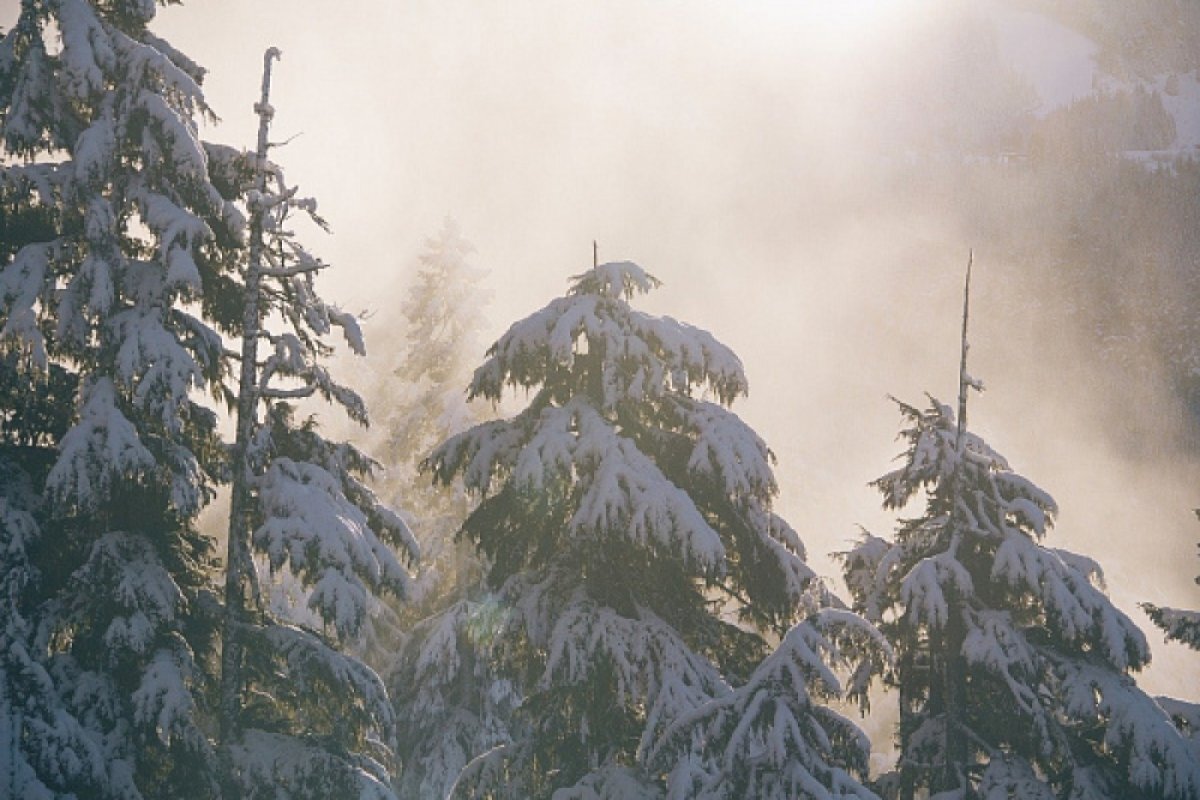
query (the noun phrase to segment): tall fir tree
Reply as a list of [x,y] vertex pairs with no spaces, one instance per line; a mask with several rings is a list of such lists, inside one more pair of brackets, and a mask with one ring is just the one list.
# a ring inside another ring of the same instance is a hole
[[898,770],[880,782],[886,794],[908,800],[916,796],[1096,800],[1112,798],[1200,798],[1200,763],[1165,711],[1137,687],[1131,674],[1149,662],[1150,654],[1142,631],[1104,595],[1101,568],[1091,559],[1041,544],[1058,512],[1052,497],[1010,468],[1006,460],[965,426],[968,390],[983,388],[967,372],[967,304],[971,276],[968,265],[958,414],[932,398],[925,410],[899,402],[906,425],[900,436],[906,444],[901,466],[875,481],[888,509],[901,509],[924,494],[923,514],[900,522],[893,542],[866,534],[857,547],[842,556],[856,608],[877,623],[895,648],[895,669],[890,681],[899,692]]
[[[702,329],[633,310],[629,301],[659,283],[632,262],[602,264],[574,278],[568,294],[511,327],[474,374],[470,394],[497,401],[507,385],[531,391],[530,406],[513,418],[479,425],[441,444],[430,461],[436,479],[447,484],[457,476],[483,498],[462,529],[485,556],[500,608],[493,655],[522,698],[512,727],[513,741],[474,758],[455,784],[455,796],[587,798],[685,796],[717,777],[724,764],[752,774],[751,787],[777,782],[797,794],[819,785],[831,796],[871,796],[854,778],[865,770],[865,740],[851,723],[809,698],[838,688],[825,662],[836,639],[821,632],[838,620],[820,617],[829,600],[805,562],[799,537],[769,509],[776,487],[767,445],[725,407],[748,389],[738,357]],[[796,735],[766,760],[742,747],[772,725],[755,712],[773,703],[775,721],[794,714]],[[805,624],[778,659],[755,669],[768,651],[767,636],[782,636],[810,614],[823,621]],[[744,725],[725,726],[730,714],[741,714]],[[831,680],[818,686],[806,680],[818,674]],[[726,755],[716,743],[723,736],[730,744]]]
[[[376,464],[349,443],[326,440],[312,417],[300,418],[297,403],[313,396],[343,408],[354,421],[367,424],[366,407],[358,395],[333,379],[324,363],[333,350],[327,338],[339,330],[356,355],[366,354],[357,319],[320,298],[313,278],[327,266],[303,245],[293,227],[303,217],[325,229],[314,202],[286,183],[280,166],[268,159],[271,62],[280,55],[273,48],[265,54],[257,151],[229,174],[246,177],[240,188],[250,221],[242,288],[241,369],[237,398],[237,433],[232,452],[232,490],[226,574],[220,697],[220,735],[225,797],[392,798],[390,767],[396,724],[383,682],[372,669],[343,649],[362,630],[372,597],[407,594],[410,578],[394,549],[415,561],[418,545],[399,516],[378,500],[365,481]],[[306,590],[307,609],[321,622],[323,631],[278,618],[265,603],[252,554],[257,549],[272,572],[286,569]]]
[[[195,399],[206,390],[219,391],[227,372],[219,333],[197,313],[213,249],[239,240],[243,218],[209,180],[209,154],[197,137],[197,119],[208,113],[199,85],[203,70],[148,29],[157,5],[139,1],[23,0],[14,28],[0,41],[0,122],[5,156],[0,171],[0,192],[21,221],[21,237],[0,265],[0,335],[21,411],[7,435],[7,483],[25,488],[6,497],[5,540],[14,544],[3,576],[14,614],[6,615],[6,659],[18,659],[0,699],[9,766],[6,787],[20,797],[201,797],[215,793],[213,752],[205,727],[203,696],[213,677],[218,600],[209,588],[213,545],[192,526],[224,468],[216,432],[216,415]],[[60,403],[63,390],[74,393],[63,410],[36,401],[47,386]],[[12,466],[13,441],[41,463]]]
[[[321,302],[311,288],[313,265],[282,228],[264,228],[280,263],[270,263],[265,303],[292,325],[291,335],[259,331],[275,351],[257,367],[268,418],[252,428],[254,445],[229,455],[205,396],[236,404],[235,361],[222,336],[242,336],[248,217],[276,222],[298,203],[289,191],[257,191],[249,181],[262,161],[198,139],[198,119],[209,114],[199,85],[204,70],[148,30],[157,4],[139,1],[23,0],[16,26],[0,41],[0,123],[5,155],[0,177],[6,236],[0,266],[0,381],[8,398],[0,444],[3,534],[4,644],[0,715],[4,790],[18,797],[202,798],[219,795],[220,752],[240,765],[238,788],[261,794],[329,795],[328,776],[363,787],[360,795],[388,797],[386,769],[362,755],[366,736],[389,733],[387,696],[375,673],[337,653],[321,636],[253,617],[239,631],[249,650],[236,737],[215,741],[222,602],[212,586],[219,573],[212,540],[195,530],[195,517],[246,454],[256,457],[254,539],[278,567],[288,563],[317,588],[312,594],[338,634],[354,628],[364,589],[403,583],[395,557],[367,533],[389,531],[405,542],[402,523],[379,506],[358,477],[370,464],[360,452],[324,440],[277,395],[270,378],[296,377],[288,391],[325,393],[364,417],[359,401],[331,381],[319,361],[329,327],[342,325],[360,345],[352,319]],[[337,702],[313,703],[320,690]]]

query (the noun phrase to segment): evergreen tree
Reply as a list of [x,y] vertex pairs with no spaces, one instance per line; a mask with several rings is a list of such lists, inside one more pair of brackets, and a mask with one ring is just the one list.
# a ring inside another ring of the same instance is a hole
[[[252,607],[225,622],[226,643],[247,648],[236,719],[214,747],[222,602],[211,586],[220,573],[211,542],[193,523],[218,484],[252,463],[252,536],[276,568],[288,565],[313,587],[312,601],[339,637],[360,625],[364,593],[403,584],[403,569],[377,537],[411,545],[400,520],[380,506],[360,479],[371,464],[359,451],[321,438],[311,421],[298,421],[288,401],[314,392],[340,402],[365,421],[361,401],[332,381],[320,363],[330,327],[342,327],[361,349],[354,319],[320,301],[312,287],[316,264],[281,226],[290,209],[313,209],[289,190],[254,186],[255,173],[279,174],[260,159],[198,140],[197,118],[209,113],[199,87],[203,70],[148,30],[155,3],[23,0],[16,26],[0,42],[0,121],[5,157],[0,173],[6,232],[0,265],[0,392],[14,401],[3,413],[1,460],[4,613],[0,723],[5,789],[20,797],[216,797],[219,775],[237,776],[224,788],[258,794],[389,796],[386,770],[367,756],[367,737],[391,733],[386,693],[374,672],[337,652],[323,636],[277,623]],[[288,332],[254,329],[274,350],[262,363],[251,357],[255,400],[265,415],[249,427],[252,445],[235,447],[232,463],[204,395],[235,404],[242,395],[229,386],[235,360],[221,338],[247,333],[243,274],[248,245],[268,241],[259,311],[277,312]],[[254,577],[237,571],[241,599],[254,598]]]
[[209,180],[209,154],[197,138],[197,118],[208,113],[199,85],[203,70],[147,29],[157,6],[141,1],[23,0],[14,28],[0,41],[0,129],[4,150],[0,189],[6,205],[6,237],[0,271],[0,334],[5,354],[5,394],[16,399],[5,416],[4,503],[5,669],[0,711],[8,765],[5,788],[22,797],[203,797],[214,793],[212,748],[205,732],[203,695],[213,676],[217,600],[209,588],[213,546],[192,527],[223,469],[214,413],[195,400],[204,390],[219,391],[226,372],[220,336],[197,312],[215,248],[238,238],[243,219]]
[[953,410],[931,399],[926,410],[899,403],[907,425],[901,435],[907,446],[900,467],[875,481],[887,508],[900,509],[924,492],[926,506],[920,516],[902,521],[893,542],[869,535],[843,559],[856,607],[879,624],[894,646],[897,667],[891,681],[900,691],[899,772],[882,782],[906,799],[924,789],[940,797],[1098,798],[1200,798],[1200,764],[1163,709],[1137,687],[1131,675],[1151,658],[1143,634],[1105,597],[1099,565],[1088,558],[1041,544],[1058,511],[1052,497],[1012,470],[1002,456],[957,422]]
[[435,484],[418,467],[437,444],[481,421],[483,415],[479,407],[468,404],[465,390],[481,345],[482,312],[489,294],[480,286],[487,273],[469,262],[475,247],[462,235],[456,222],[447,216],[437,236],[427,240],[414,285],[401,304],[404,343],[394,367],[376,393],[387,405],[381,428],[380,458],[389,465],[382,487],[397,506],[411,510],[413,528],[423,549],[422,571],[416,588],[420,598],[413,610],[418,613],[447,606],[451,595],[460,595],[480,577],[480,567],[468,549],[454,547],[454,536],[473,505],[459,479],[446,486]]
[[401,797],[443,797],[471,756],[508,741],[509,716],[516,700],[511,683],[493,673],[491,653],[495,608],[482,585],[483,566],[470,544],[454,536],[474,505],[459,478],[445,486],[433,483],[418,467],[436,444],[482,420],[480,407],[468,404],[465,391],[480,344],[481,312],[488,298],[480,284],[487,274],[469,263],[474,248],[449,217],[437,235],[426,242],[415,284],[402,304],[404,344],[395,367],[377,392],[389,403],[382,427],[384,460],[391,465],[383,485],[385,492],[404,508],[413,510],[411,523],[424,555],[413,602],[399,617],[408,627],[391,649],[389,686],[396,708],[399,750],[406,756],[397,786]]
[[[237,402],[237,438],[233,449],[231,510],[225,583],[220,724],[226,796],[389,798],[394,717],[383,683],[373,670],[341,649],[366,623],[370,599],[383,593],[406,594],[410,578],[392,548],[415,560],[417,544],[401,519],[377,499],[364,481],[375,464],[352,445],[326,440],[311,417],[299,420],[295,402],[314,396],[341,407],[357,422],[366,424],[366,407],[356,393],[333,380],[323,363],[332,351],[327,336],[339,330],[355,353],[366,354],[357,319],[320,299],[313,277],[327,266],[307,250],[291,227],[299,216],[325,227],[314,202],[287,185],[280,167],[268,160],[270,67],[279,52],[272,49],[265,56],[258,148],[245,169],[230,172],[251,179],[240,187],[251,223],[244,271],[241,370]],[[263,554],[271,571],[286,569],[307,589],[307,607],[324,626],[323,632],[277,618],[264,603],[250,549]],[[269,350],[259,357],[260,342]]]
[[522,698],[512,727],[513,741],[476,757],[457,779],[455,796],[591,798],[659,796],[676,760],[694,765],[671,776],[675,786],[716,770],[725,759],[710,750],[702,725],[735,709],[749,720],[737,730],[714,733],[745,741],[741,727],[763,727],[755,711],[770,699],[716,707],[742,685],[754,694],[770,683],[780,714],[793,712],[802,727],[779,760],[742,759],[740,769],[785,772],[784,785],[803,767],[831,796],[868,795],[849,775],[865,770],[864,741],[843,718],[809,702],[806,680],[782,686],[771,674],[823,674],[819,625],[798,634],[811,648],[792,647],[757,673],[770,636],[779,636],[829,602],[806,563],[798,536],[769,509],[776,487],[767,446],[725,406],[748,389],[740,360],[704,330],[634,310],[628,301],[659,283],[635,264],[610,262],[574,278],[570,293],[509,328],[474,375],[469,394],[497,401],[506,384],[533,392],[529,407],[511,419],[483,423],[441,444],[429,463],[443,485],[458,477],[483,498],[461,530],[483,553],[501,608],[493,655]]

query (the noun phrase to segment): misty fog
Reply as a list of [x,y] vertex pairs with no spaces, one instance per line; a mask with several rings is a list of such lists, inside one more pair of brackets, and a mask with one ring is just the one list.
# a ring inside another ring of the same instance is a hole
[[[778,454],[779,511],[804,536],[812,563],[842,592],[830,554],[854,540],[860,524],[882,536],[895,524],[867,483],[890,468],[900,418],[888,395],[919,404],[926,390],[947,403],[956,393],[962,279],[969,249],[976,253],[969,370],[989,387],[970,401],[971,426],[1057,500],[1062,513],[1049,543],[1087,553],[1105,566],[1110,594],[1147,631],[1156,659],[1142,680],[1148,691],[1198,699],[1195,654],[1166,644],[1136,606],[1140,600],[1196,608],[1200,448],[1196,413],[1167,368],[1159,341],[1134,335],[1149,326],[1130,294],[1063,277],[1064,264],[1086,261],[1097,244],[1079,239],[1080,216],[1107,177],[1145,166],[1075,163],[1089,154],[1049,149],[1033,164],[1028,128],[1095,87],[1078,65],[1098,57],[1087,40],[1067,32],[1050,46],[1028,30],[1030,3],[851,0],[844,2],[520,2],[484,4],[455,0],[338,3],[213,0],[160,11],[158,32],[212,70],[205,92],[220,120],[205,136],[250,147],[262,51],[272,44],[284,52],[274,76],[275,140],[296,136],[280,156],[303,191],[317,197],[334,234],[310,242],[334,267],[324,280],[328,293],[349,308],[366,311],[370,369],[387,370],[400,299],[422,242],[451,214],[478,250],[475,262],[490,270],[489,336],[565,291],[567,278],[591,266],[593,239],[603,260],[634,260],[665,282],[641,307],[706,328],[740,354],[751,382],[750,397],[734,406]],[[1197,197],[1146,209],[1147,218],[1183,233],[1168,256],[1196,268]],[[1103,244],[1104,257],[1126,266],[1132,292],[1145,283],[1146,242],[1126,239]],[[1179,273],[1157,275],[1164,297],[1186,291]],[[0,23],[16,16],[9,0]]]

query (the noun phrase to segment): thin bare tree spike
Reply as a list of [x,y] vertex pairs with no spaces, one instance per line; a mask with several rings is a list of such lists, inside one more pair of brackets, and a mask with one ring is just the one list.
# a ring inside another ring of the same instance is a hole
[[971,275],[973,263],[973,247],[969,252],[964,285],[964,293],[961,335],[961,348],[956,443],[956,448],[961,455],[963,445],[966,422],[968,389],[973,383],[967,371],[967,364],[969,347],[968,336],[969,304]]
[[[224,770],[229,770],[228,748],[239,740],[241,733],[238,720],[245,683],[243,671],[244,645],[240,634],[244,626],[248,598],[253,604],[260,595],[249,548],[252,520],[251,473],[247,457],[259,397],[257,352],[261,331],[261,285],[264,269],[264,217],[267,210],[262,203],[251,203],[249,258],[245,275],[241,366],[232,475],[232,489],[224,595],[225,605],[222,629],[219,736]],[[260,119],[254,164],[256,196],[263,197],[267,187],[267,158],[269,147],[269,126],[274,113],[269,101],[272,61],[280,58],[280,51],[273,47],[265,51],[261,96],[253,109]],[[225,800],[235,800],[241,794],[232,774],[224,774],[221,782]]]

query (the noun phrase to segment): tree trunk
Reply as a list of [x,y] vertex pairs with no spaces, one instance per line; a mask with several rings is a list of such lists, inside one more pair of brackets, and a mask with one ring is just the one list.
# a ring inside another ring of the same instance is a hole
[[944,669],[942,677],[944,684],[943,694],[945,729],[944,756],[945,760],[939,790],[947,791],[959,788],[966,789],[968,761],[968,751],[966,716],[966,685],[965,660],[962,654],[965,631],[961,608],[952,608],[944,635],[943,665]]
[[232,771],[229,747],[240,739],[239,713],[245,689],[243,671],[244,647],[242,636],[247,620],[247,607],[256,595],[256,578],[249,548],[252,523],[254,466],[250,458],[250,443],[254,433],[258,397],[257,347],[261,324],[260,294],[261,290],[264,214],[261,197],[265,193],[269,122],[273,113],[269,103],[271,61],[280,54],[272,47],[265,53],[261,100],[254,109],[260,118],[255,165],[255,187],[259,196],[250,201],[250,250],[245,279],[241,365],[232,474],[232,493],[227,545],[219,709],[219,742],[222,765],[222,790],[225,800],[238,800],[241,791]]
[[902,656],[898,666],[898,681],[900,718],[899,729],[900,758],[899,763],[899,800],[914,800],[916,781],[915,768],[911,759],[911,747],[910,742],[914,717],[912,711],[914,706],[913,687],[917,685],[916,667],[917,659],[913,646]]

